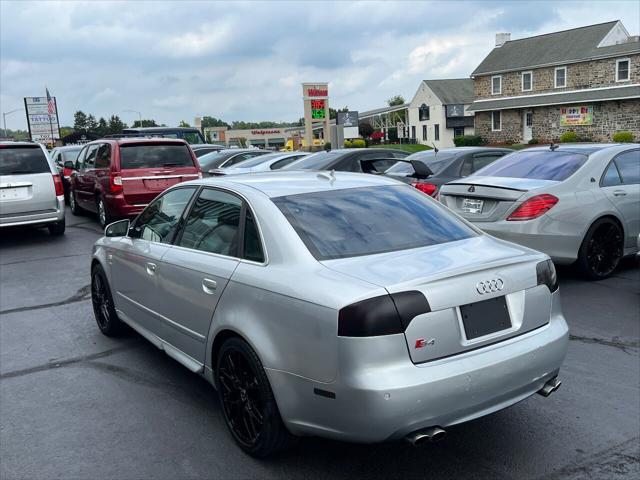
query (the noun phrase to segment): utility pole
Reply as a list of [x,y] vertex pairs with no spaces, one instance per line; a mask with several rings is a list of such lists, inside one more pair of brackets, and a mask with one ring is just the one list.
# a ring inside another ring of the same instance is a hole
[[19,108],[8,112],[4,112],[2,113],[3,117],[3,124],[4,136],[7,137],[6,117],[6,116],[11,114],[23,110]]
[[138,111],[130,109],[126,109],[122,111],[125,112],[137,113],[139,118],[140,126],[142,126],[142,116],[140,111]]

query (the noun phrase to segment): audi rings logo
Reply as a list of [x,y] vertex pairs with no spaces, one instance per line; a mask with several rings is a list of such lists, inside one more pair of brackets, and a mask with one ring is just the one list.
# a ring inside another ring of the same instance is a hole
[[500,278],[496,278],[490,280],[478,282],[476,285],[476,289],[479,294],[485,294],[500,291],[504,288],[504,281]]

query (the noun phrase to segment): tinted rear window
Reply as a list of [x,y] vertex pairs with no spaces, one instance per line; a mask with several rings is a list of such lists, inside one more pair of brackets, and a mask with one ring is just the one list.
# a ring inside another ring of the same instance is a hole
[[328,191],[279,197],[272,199],[289,221],[312,254],[319,260],[359,256],[414,248],[444,243],[471,237],[475,235],[473,230],[425,195],[410,186],[380,186]]
[[335,161],[341,158],[344,154],[340,154],[328,152],[317,152],[306,157],[287,166],[286,169],[297,170],[321,170],[326,168]]
[[186,145],[164,144],[151,144],[137,145],[121,145],[121,169],[159,168],[162,167],[177,167],[194,166],[190,151]]
[[586,161],[588,156],[582,154],[548,150],[550,151],[523,151],[510,154],[477,171],[474,175],[516,178],[563,181],[577,171]]
[[238,150],[233,152],[223,151],[218,151],[209,153],[199,158],[198,160],[202,169],[206,171],[217,168],[229,158],[243,152]]
[[51,172],[44,152],[38,147],[26,146],[28,147],[6,147],[0,148],[0,175],[7,175],[30,174]]
[[81,150],[81,148],[77,148],[79,149],[69,150],[63,150],[61,153],[62,158],[64,162],[70,161],[75,163]]

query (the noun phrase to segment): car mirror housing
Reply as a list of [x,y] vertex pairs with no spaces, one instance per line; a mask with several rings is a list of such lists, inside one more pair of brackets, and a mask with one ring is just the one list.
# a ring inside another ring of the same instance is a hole
[[112,223],[108,225],[105,229],[105,237],[121,237],[129,235],[130,223],[130,219],[123,219],[125,220],[120,220]]

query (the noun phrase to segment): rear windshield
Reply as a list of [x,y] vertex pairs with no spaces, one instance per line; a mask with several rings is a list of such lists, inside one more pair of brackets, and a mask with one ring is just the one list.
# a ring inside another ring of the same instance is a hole
[[79,149],[70,150],[72,149],[62,151],[61,154],[64,163],[65,162],[70,161],[75,163],[77,159],[80,152],[81,148],[77,148]]
[[26,147],[0,147],[0,175],[14,175],[23,174],[46,173],[51,171],[45,155],[41,148],[37,147],[28,146]]
[[475,235],[474,231],[438,204],[414,188],[402,185],[392,186],[368,187],[299,194],[274,198],[273,201],[283,213],[316,259],[323,260],[359,256],[414,248],[444,243],[471,237]]
[[486,176],[563,181],[577,171],[586,161],[588,156],[583,154],[549,150],[547,151],[524,151],[513,153],[499,159],[476,172],[475,175]]
[[214,151],[202,156],[198,160],[203,171],[204,170],[209,170],[217,168],[229,158],[242,152],[241,150],[237,150],[232,152],[224,151]]
[[259,155],[252,159],[246,160],[239,163],[229,168],[231,169],[238,168],[250,168],[261,164],[265,162],[273,159],[282,157],[282,154],[266,154],[262,155]]
[[[403,160],[417,160],[421,161],[428,166],[435,175],[437,175],[446,169],[451,163],[451,161],[457,156],[454,154],[440,154],[436,155],[431,152],[420,152],[420,154],[414,154],[407,157]],[[410,174],[414,172],[414,168],[410,163],[404,162],[398,162],[389,168],[385,173],[397,174],[404,173]]]
[[324,169],[334,161],[339,159],[343,155],[329,152],[317,152],[290,164],[285,169],[298,170],[320,170]]
[[121,145],[121,169],[159,168],[160,167],[179,167],[194,166],[193,160],[190,153],[189,149],[186,145],[166,144],[135,144],[131,145]]

